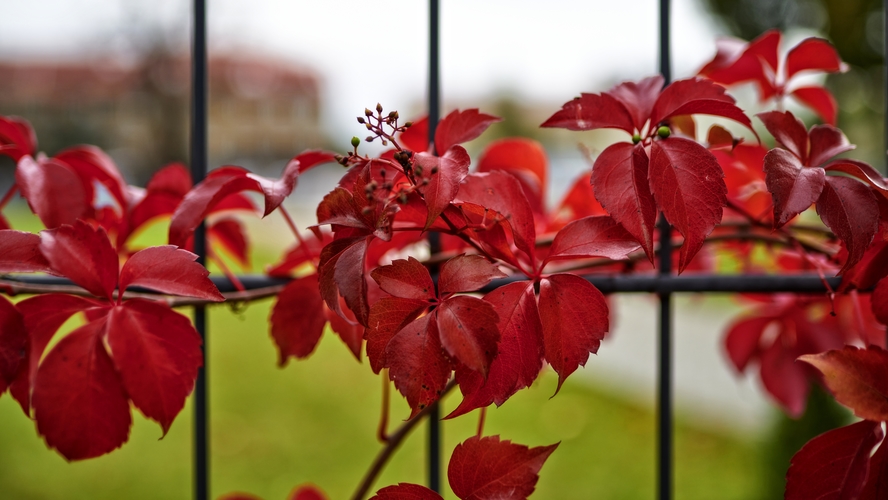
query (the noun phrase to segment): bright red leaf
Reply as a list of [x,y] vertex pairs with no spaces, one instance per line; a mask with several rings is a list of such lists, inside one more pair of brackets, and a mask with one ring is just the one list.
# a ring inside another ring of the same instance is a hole
[[509,172],[517,178],[521,184],[524,193],[535,213],[541,214],[545,212],[545,199],[548,187],[548,172],[549,168],[547,156],[541,144],[534,140],[516,137],[497,140],[489,144],[478,159],[477,172],[489,172],[497,170],[504,170]]
[[556,234],[546,261],[561,259],[604,257],[615,260],[626,259],[630,253],[640,249],[638,241],[610,216],[590,216],[569,223]]
[[863,421],[851,425],[830,431],[812,439],[793,457],[787,474],[785,500],[804,500],[833,498],[837,499],[856,498],[863,488],[868,472],[871,452],[882,439],[883,431],[879,422]]
[[224,301],[224,297],[219,292],[215,285],[208,278],[209,272],[203,266],[196,262],[197,255],[171,245],[146,248],[133,254],[124,265],[120,272],[119,286],[122,291],[131,286],[138,286],[169,294],[194,297],[214,301]]
[[408,483],[400,483],[397,485],[389,486],[379,490],[370,500],[443,500],[443,497],[437,493],[424,486]]
[[480,437],[474,436],[455,447],[448,469],[448,480],[455,495],[462,500],[485,500],[489,499],[518,500],[526,499],[534,491],[540,470],[551,453],[557,448],[558,444],[531,448],[504,440],[500,440],[499,436]]
[[377,267],[372,271],[371,275],[383,291],[400,298],[419,300],[430,300],[435,298],[435,287],[428,270],[418,261],[411,256],[407,260],[401,259],[393,261],[391,265]]
[[435,131],[435,151],[439,154],[449,150],[452,146],[467,142],[478,137],[493,123],[501,121],[501,118],[481,113],[476,109],[469,109],[464,111],[454,110],[440,121]]
[[4,273],[27,272],[51,272],[50,265],[39,249],[40,238],[37,234],[8,229],[0,231],[0,272]]
[[546,359],[559,376],[557,393],[566,378],[580,366],[584,366],[590,354],[597,353],[601,341],[609,330],[609,318],[607,302],[602,293],[591,284],[579,276],[568,274],[556,274],[543,279],[540,284],[539,311],[543,329],[544,346]]
[[94,228],[79,219],[72,225],[64,225],[55,229],[49,229],[41,232],[40,250],[49,262],[54,272],[68,278],[94,295],[110,299],[117,284],[118,272],[118,257],[103,228]]
[[364,274],[364,264],[368,243],[368,237],[354,237],[334,241],[323,249],[318,269],[319,283],[321,294],[329,308],[344,317],[339,300],[340,295],[344,298],[348,307],[354,314],[360,324],[367,327],[367,319],[369,312],[369,306],[367,302],[367,285]]
[[312,484],[305,484],[294,489],[287,498],[287,500],[328,500],[328,498],[320,488]]
[[869,346],[866,350],[851,346],[847,346],[840,350],[833,350],[818,354],[801,356],[799,360],[810,364],[822,372],[827,386],[839,402],[852,409],[857,416],[864,419],[876,421],[888,420],[888,351],[876,346]]
[[9,116],[0,116],[0,154],[8,156],[17,162],[24,156],[29,155],[33,156],[35,154],[37,141],[36,136],[31,126],[27,121],[17,117]]
[[412,322],[429,307],[429,302],[425,300],[407,299],[395,297],[385,297],[373,303],[370,309],[366,333],[367,345],[367,355],[374,373],[378,373],[381,369],[390,365],[386,355],[388,345],[392,338],[407,325]]
[[425,153],[417,153],[414,157],[414,168],[422,171],[417,173],[418,179],[422,179],[420,188],[428,208],[428,214],[424,228],[429,228],[435,220],[454,199],[460,189],[460,184],[467,175],[471,160],[465,149],[460,146],[455,145],[445,151],[440,157]]
[[490,303],[474,297],[462,295],[449,298],[436,309],[435,313],[441,345],[451,356],[471,369],[480,372],[486,377],[492,360],[496,357],[500,334],[497,328],[498,314]]
[[424,408],[438,400],[450,377],[451,371],[450,363],[446,356],[439,340],[436,321],[433,314],[423,316],[408,324],[392,337],[385,349],[385,356],[390,368],[389,375],[396,387],[405,397],[412,410],[411,417],[415,416]]
[[70,224],[88,213],[90,200],[83,188],[79,178],[70,168],[57,160],[41,157],[36,161],[28,155],[19,160],[15,175],[17,184],[32,211],[38,216],[46,228],[54,228],[64,224]]
[[479,255],[460,255],[445,262],[441,267],[438,283],[438,290],[441,295],[459,292],[470,292],[475,291],[489,284],[494,279],[507,276],[498,269],[493,263]]
[[300,359],[308,357],[314,350],[322,335],[327,319],[324,313],[324,303],[319,293],[317,275],[313,274],[290,282],[279,295],[272,309],[270,318],[271,326],[271,335],[278,349],[278,366],[285,366],[290,356]]
[[4,297],[0,299],[0,395],[15,379],[19,369],[25,357],[25,349],[28,339],[28,335],[22,315],[13,304]]

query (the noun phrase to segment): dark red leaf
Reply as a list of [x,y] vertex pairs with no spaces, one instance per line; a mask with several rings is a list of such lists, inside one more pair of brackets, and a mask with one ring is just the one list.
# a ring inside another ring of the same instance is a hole
[[857,498],[863,487],[867,476],[871,452],[883,436],[880,422],[862,421],[851,425],[829,431],[814,438],[793,456],[786,478],[785,500],[832,499],[848,499]]
[[24,156],[28,155],[32,156],[35,154],[37,141],[36,136],[31,126],[26,120],[12,116],[0,116],[0,154],[8,156],[17,162]]
[[227,493],[216,499],[218,500],[264,500],[260,497],[249,493],[239,492],[230,492],[232,493]]
[[704,114],[725,117],[738,122],[753,131],[751,121],[742,110],[734,104],[734,99],[725,93],[725,88],[708,80],[697,78],[675,81],[664,89],[658,98],[651,112],[652,131],[655,131],[656,125],[674,116],[698,114]]
[[[344,343],[359,362],[361,361],[361,353],[363,346],[365,328],[358,323],[356,318],[347,307],[341,307],[342,311],[346,317],[344,318],[335,312],[331,310],[322,303],[325,315],[330,324],[331,329]],[[344,302],[343,298],[340,302]]]
[[433,300],[435,296],[435,287],[427,268],[411,256],[407,260],[402,259],[394,260],[391,265],[377,267],[371,272],[371,276],[384,291],[396,297],[419,300]]
[[446,418],[453,418],[480,407],[485,407],[493,403],[501,405],[518,390],[530,386],[537,377],[542,367],[543,351],[543,332],[532,281],[523,281],[508,284],[498,288],[485,296],[483,300],[491,303],[499,315],[498,327],[501,337],[498,347],[498,354],[491,364],[486,380],[479,372],[457,366],[456,377],[464,397],[462,403]]
[[145,416],[159,423],[165,435],[173,421],[184,406],[185,400],[193,389],[199,368],[202,364],[201,337],[192,325],[190,319],[160,303],[135,298],[113,308],[108,316],[107,336],[113,359],[119,373],[125,389],[133,403]]
[[119,374],[115,369],[113,361],[106,351],[102,339],[106,329],[106,319],[86,324],[65,337],[46,355],[37,372],[32,398],[32,404],[38,432],[44,437],[48,446],[57,449],[67,460],[78,460],[100,456],[121,446],[128,438],[129,430],[132,422],[128,398]]
[[827,72],[837,72],[847,70],[846,66],[841,60],[835,48],[826,40],[818,38],[807,38],[798,44],[789,51],[786,58],[786,75],[787,81],[798,72],[808,70],[815,70]]
[[518,180],[508,172],[502,171],[472,174],[468,176],[458,192],[457,201],[467,203],[471,203],[497,211],[506,218],[513,231],[516,246],[532,258],[536,239],[535,226],[532,210]]
[[882,443],[870,459],[869,467],[869,471],[865,485],[860,495],[859,500],[880,500],[888,497],[888,445],[883,439]]
[[64,294],[46,294],[28,298],[16,304],[17,309],[21,312],[26,329],[29,335],[27,340],[25,357],[22,361],[16,379],[10,387],[11,394],[20,404],[26,415],[30,416],[30,404],[31,392],[36,375],[38,364],[43,355],[45,349],[56,332],[73,314],[98,305],[90,299]]
[[580,366],[584,366],[591,353],[597,353],[601,341],[609,330],[609,316],[607,303],[602,293],[590,283],[578,276],[570,274],[554,274],[540,281],[539,312],[543,328],[545,355],[546,359],[559,376],[557,393],[566,378]]
[[557,448],[558,444],[531,448],[504,440],[500,440],[499,436],[472,437],[455,447],[448,469],[448,480],[455,495],[462,500],[486,500],[490,499],[517,500],[526,499],[535,489],[540,470],[551,453]]
[[606,94],[616,99],[624,106],[631,116],[635,130],[641,131],[650,117],[651,112],[664,85],[664,78],[660,75],[646,78],[637,83],[633,82],[623,82],[608,90]]
[[879,322],[885,325],[888,325],[888,280],[882,278],[877,284],[872,295],[872,309],[875,316]]
[[856,180],[845,177],[827,176],[822,193],[816,204],[817,213],[834,234],[844,243],[848,251],[848,257],[842,270],[846,270],[861,259],[873,239],[878,227],[879,215],[878,203],[871,189],[866,185]]
[[424,486],[408,483],[399,483],[398,485],[390,486],[381,489],[369,500],[443,500],[442,496]]
[[40,158],[38,162],[29,156],[24,156],[19,162],[15,173],[16,181],[22,195],[27,201],[32,211],[38,216],[46,228],[54,228],[64,224],[71,224],[77,219],[85,216],[89,209],[89,200],[78,176],[64,164],[53,159]]
[[762,113],[756,115],[764,124],[769,133],[774,137],[777,142],[796,156],[802,165],[809,165],[808,160],[809,143],[807,130],[802,122],[790,112],[771,111]]
[[183,248],[186,242],[191,236],[194,230],[213,208],[224,199],[232,194],[247,190],[262,192],[261,184],[256,180],[247,176],[248,171],[235,167],[228,167],[220,171],[213,172],[205,179],[194,187],[182,200],[173,214],[169,230],[169,243]]
[[448,260],[441,267],[438,288],[441,295],[459,292],[469,292],[477,290],[485,286],[494,279],[507,276],[492,263],[480,255],[461,255]]
[[789,415],[795,418],[801,416],[804,411],[809,390],[808,379],[802,365],[794,362],[800,354],[796,348],[783,346],[782,342],[777,341],[762,351],[760,362],[761,366],[760,373],[761,379],[765,388],[777,401]]
[[440,154],[455,145],[467,142],[478,137],[493,123],[501,121],[501,118],[481,113],[476,109],[469,109],[464,111],[454,110],[438,123],[435,133],[435,151]]
[[497,344],[501,338],[497,328],[498,314],[490,303],[474,297],[462,295],[453,297],[443,302],[436,310],[437,323],[441,344],[450,355],[470,369],[481,372],[486,378],[491,361],[497,356]]
[[847,346],[840,350],[831,350],[823,353],[800,356],[799,360],[810,364],[822,372],[827,386],[839,402],[852,409],[857,416],[864,419],[876,421],[888,420],[888,351],[873,345],[864,350],[853,346]]
[[596,197],[609,214],[640,242],[648,257],[653,261],[653,231],[656,223],[657,209],[648,178],[649,162],[643,146],[639,144],[634,146],[628,143],[617,143],[608,147],[598,156],[593,167],[591,179]]
[[290,282],[279,295],[272,309],[270,318],[271,334],[279,353],[278,366],[285,366],[290,356],[299,359],[307,358],[314,350],[321,337],[327,321],[324,308],[324,303],[319,292],[317,275],[313,274]]
[[0,231],[0,273],[31,272],[51,272],[50,265],[39,249],[40,237],[36,234],[8,229]]
[[312,484],[304,484],[293,490],[287,498],[287,500],[327,500],[328,498],[320,488]]
[[423,316],[408,324],[391,338],[385,350],[385,357],[390,368],[389,375],[395,386],[405,397],[412,411],[411,418],[429,405],[438,400],[451,375],[450,362],[446,357],[439,340],[434,313]]
[[664,140],[655,141],[652,147],[650,167],[650,184],[653,195],[666,218],[684,237],[684,243],[680,249],[679,272],[683,271],[702,246],[705,238],[722,219],[723,208],[726,204],[727,187],[724,181],[724,174],[715,157],[707,150],[695,142],[682,138],[675,137]]
[[854,149],[854,145],[850,144],[846,136],[838,129],[830,125],[818,125],[811,128],[809,133],[810,139],[810,153],[808,159],[807,165],[812,166],[819,166],[838,154]]
[[838,112],[838,106],[833,96],[827,89],[817,86],[810,86],[797,88],[789,94],[800,102],[813,110],[825,122],[831,125],[835,125]]
[[393,336],[418,317],[429,307],[429,302],[425,300],[405,299],[394,297],[385,297],[373,303],[370,310],[366,333],[367,343],[367,355],[374,373],[378,373],[383,368],[390,365],[386,357],[386,350]]
[[435,220],[455,198],[460,189],[460,184],[467,175],[471,160],[465,149],[457,145],[447,149],[443,156],[437,157],[427,153],[418,153],[414,156],[415,168],[422,170],[421,174],[417,172],[419,178],[429,181],[426,185],[420,187],[428,209],[428,215],[425,225],[425,229],[429,228]]
[[28,335],[22,315],[14,305],[5,298],[0,298],[0,395],[4,392],[9,384],[13,382],[25,357],[25,351]]
[[[849,159],[838,159],[824,165],[824,170],[828,172],[842,172],[870,185],[874,189],[884,197],[888,197],[888,185],[879,172],[869,165],[863,162]],[[881,220],[885,220],[884,213]]]
[[540,143],[530,139],[514,137],[491,142],[484,151],[478,161],[477,172],[489,172],[497,170],[504,170],[509,172],[517,178],[521,184],[525,195],[534,211],[541,214],[545,211],[545,198],[548,187],[548,160],[545,151]]
[[348,307],[363,326],[367,326],[367,317],[369,313],[369,307],[367,303],[367,285],[364,272],[364,265],[368,242],[368,237],[356,237],[337,240],[326,246],[322,252],[318,271],[320,291],[328,307],[332,310],[343,316],[339,301],[340,294],[344,299]]
[[577,131],[604,128],[615,128],[623,130],[630,134],[635,133],[635,127],[631,114],[621,102],[607,93],[600,94],[584,94],[564,104],[561,109],[544,122],[541,127],[563,128]]
[[626,259],[630,253],[639,249],[640,245],[637,240],[612,218],[608,216],[590,216],[571,222],[558,232],[555,237],[546,260],[598,257],[604,257],[615,260]]
[[725,348],[732,363],[739,372],[743,372],[753,357],[760,353],[760,341],[765,329],[775,319],[769,316],[757,316],[746,318],[733,322],[725,336]]
[[249,249],[246,237],[245,229],[237,219],[231,218],[225,218],[223,219],[214,221],[207,229],[207,235],[211,243],[222,247],[235,258],[239,265],[246,269],[250,267],[249,257],[248,253]]
[[145,248],[135,253],[126,262],[120,272],[119,286],[122,291],[131,286],[138,286],[169,294],[189,296],[214,301],[224,301],[224,298],[208,277],[209,273],[202,265],[196,262],[197,255],[170,245]]
[[73,225],[64,225],[58,228],[41,231],[40,250],[49,262],[55,273],[65,276],[94,295],[110,299],[117,284],[118,272],[118,258],[103,228],[94,228],[78,219]]
[[768,190],[772,195],[774,202],[774,223],[775,229],[781,227],[794,217],[811,206],[820,196],[824,188],[825,180],[825,171],[820,168],[805,167],[798,158],[789,152],[781,149],[775,148],[768,152],[764,160],[764,168]]

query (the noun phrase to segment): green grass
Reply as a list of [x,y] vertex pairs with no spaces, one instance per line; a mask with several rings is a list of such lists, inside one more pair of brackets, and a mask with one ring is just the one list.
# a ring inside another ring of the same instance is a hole
[[[262,301],[234,314],[225,307],[215,307],[210,315],[209,374],[211,387],[212,495],[235,491],[253,492],[269,500],[284,499],[293,486],[310,481],[320,485],[333,499],[348,498],[380,447],[375,438],[382,384],[365,363],[359,365],[335,336],[326,335],[314,357],[280,369],[275,366],[276,354],[267,333],[268,301]],[[485,432],[531,446],[562,442],[542,470],[535,499],[648,499],[654,497],[655,420],[651,409],[636,407],[572,379],[554,399],[555,378],[548,372],[534,388],[520,392],[501,408],[489,410]],[[15,402],[6,394],[0,401],[0,497],[12,499],[187,499],[191,493],[191,409],[187,406],[163,440],[159,427],[136,413],[130,442],[108,456],[71,464],[46,447]],[[756,450],[741,442],[678,424],[676,439],[676,499],[754,499],[758,490]],[[399,482],[424,482],[424,428],[419,428],[398,452],[374,489]],[[444,424],[445,460],[457,443],[472,435],[477,424],[477,412]],[[397,394],[393,399],[393,426],[408,414],[405,402]],[[445,400],[446,411],[458,405],[458,393]]]

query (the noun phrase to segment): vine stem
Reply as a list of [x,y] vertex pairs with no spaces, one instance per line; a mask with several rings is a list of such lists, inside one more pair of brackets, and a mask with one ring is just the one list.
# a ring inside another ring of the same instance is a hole
[[244,286],[234,273],[230,270],[221,257],[208,246],[206,247],[207,257],[211,259],[219,266],[223,273],[231,282],[236,289],[241,292],[247,291]]
[[487,408],[486,406],[480,408],[479,416],[479,420],[476,434],[479,438],[482,436],[485,423],[486,419]]
[[302,237],[290,215],[283,205],[282,203],[278,208],[278,209],[284,218],[288,226],[295,236],[302,251],[308,262],[310,262],[316,270],[318,266],[306,245],[306,243]]
[[[436,405],[429,405],[414,417],[401,424],[395,432],[389,435],[385,445],[377,455],[369,469],[351,498],[353,500],[363,500],[371,489],[375,481],[384,468],[390,458],[414,427],[428,416]],[[441,399],[456,387],[455,379],[452,379],[443,390],[440,397]]]
[[0,210],[2,210],[8,203],[10,201],[17,190],[18,187],[16,183],[13,183],[12,185],[0,201]]
[[389,437],[387,433],[389,416],[390,396],[390,387],[388,374],[389,370],[386,368],[381,371],[380,377],[383,385],[382,390],[382,401],[381,416],[377,432],[377,436],[380,442],[385,443],[389,442]]

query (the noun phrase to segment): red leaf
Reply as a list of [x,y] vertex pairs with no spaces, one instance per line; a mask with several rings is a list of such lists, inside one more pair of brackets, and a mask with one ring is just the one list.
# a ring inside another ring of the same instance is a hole
[[327,320],[325,313],[324,304],[319,292],[317,274],[312,274],[289,283],[279,295],[272,309],[270,318],[271,334],[279,353],[278,366],[285,366],[290,356],[299,359],[306,358],[313,352],[321,337]]
[[43,356],[44,350],[58,329],[75,313],[98,305],[90,299],[64,294],[46,294],[28,298],[16,304],[17,309],[21,312],[28,334],[25,357],[22,361],[16,379],[11,385],[10,390],[12,395],[20,404],[26,415],[30,416],[30,404],[31,392],[35,379],[39,361]]
[[648,77],[637,83],[631,82],[624,82],[615,86],[605,93],[618,100],[626,109],[632,117],[633,127],[638,131],[642,130],[650,115],[664,84],[664,79],[660,74],[652,77]]
[[804,167],[798,158],[789,152],[776,147],[767,153],[764,160],[764,168],[768,190],[772,194],[774,202],[774,223],[775,229],[781,227],[794,217],[811,206],[818,198],[823,190],[826,179],[825,171],[820,168]]
[[489,499],[518,500],[525,499],[534,491],[540,470],[551,453],[557,448],[558,444],[531,448],[504,440],[500,440],[499,436],[489,436],[483,437],[473,436],[457,446],[454,450],[448,469],[448,480],[455,495],[462,500],[485,500]]
[[247,190],[262,192],[259,182],[247,176],[248,171],[235,167],[228,167],[220,171],[213,172],[205,179],[194,187],[182,200],[173,214],[169,230],[169,243],[183,248],[194,230],[213,208],[224,199],[232,194]]
[[743,372],[748,364],[755,355],[759,354],[760,350],[759,343],[765,329],[774,319],[769,316],[757,316],[736,321],[731,325],[725,336],[725,347],[731,361],[735,367],[739,372]]
[[870,459],[868,477],[863,489],[858,500],[878,500],[888,498],[888,447],[883,439],[882,443]]
[[64,225],[58,228],[41,231],[40,249],[56,273],[68,278],[94,295],[110,299],[117,284],[118,272],[118,258],[103,228],[94,228],[79,220],[72,225]]
[[525,281],[511,283],[498,288],[485,296],[483,300],[491,303],[499,316],[497,327],[500,332],[501,339],[498,345],[498,354],[491,364],[486,380],[479,372],[457,366],[456,377],[464,397],[462,403],[446,418],[453,418],[477,408],[484,407],[494,403],[501,405],[518,390],[530,386],[537,377],[542,367],[543,351],[543,331],[533,288],[533,282]]
[[866,185],[856,180],[845,177],[827,176],[822,193],[816,204],[817,213],[834,234],[845,244],[849,254],[842,271],[843,272],[861,259],[873,239],[878,227],[879,215],[878,203],[871,189]]
[[0,116],[0,154],[8,156],[17,162],[24,156],[29,155],[35,155],[37,141],[35,133],[29,123],[25,120],[17,117],[9,116]]
[[369,500],[444,500],[439,494],[423,486],[409,483],[399,483],[398,485],[390,486],[381,489]]
[[128,206],[127,185],[114,162],[105,152],[95,146],[77,146],[63,150],[55,156],[54,160],[61,162],[71,168],[80,177],[82,186],[86,194],[87,205],[96,206],[96,201],[94,183],[98,182],[104,186],[115,200],[117,209],[122,213]]
[[[846,136],[838,129],[830,125],[818,125],[812,127],[809,133],[811,146],[807,164],[810,166],[819,166],[838,154],[854,149],[854,145],[850,144]],[[847,161],[854,162],[854,160],[845,160]],[[861,162],[855,162],[865,165]]]
[[211,242],[220,246],[230,253],[241,266],[248,269],[250,265],[248,253],[248,246],[245,229],[238,220],[231,218],[226,218],[221,220],[217,220],[210,225],[207,230],[207,235]]
[[472,203],[498,212],[506,218],[513,231],[516,246],[533,259],[536,238],[535,225],[532,210],[518,180],[508,172],[502,171],[495,172],[470,174],[459,190],[457,201],[467,203]]
[[[870,185],[873,189],[882,194],[884,200],[888,195],[888,185],[879,172],[869,165],[863,162],[849,159],[837,159],[823,166],[826,172],[840,172],[844,173]],[[885,220],[884,213],[881,220]]]
[[163,293],[193,297],[215,301],[224,301],[224,298],[208,277],[209,273],[202,265],[196,262],[197,255],[170,245],[145,248],[135,253],[127,261],[120,272],[119,286],[122,291],[131,286],[145,287]]
[[423,316],[408,324],[390,339],[385,351],[385,357],[390,368],[389,375],[396,387],[405,397],[412,410],[411,418],[429,405],[438,400],[450,377],[451,371],[449,360],[445,356],[438,335],[434,313]]
[[814,438],[793,456],[786,478],[785,500],[792,500],[827,499],[825,498],[846,499],[857,498],[864,485],[869,467],[870,453],[884,436],[879,422],[862,421],[851,425],[829,431]]
[[416,152],[426,152],[430,143],[428,135],[428,118],[424,117],[419,120],[413,122],[411,126],[401,133],[398,139],[401,144],[405,149]]
[[769,30],[748,44],[730,39],[722,39],[717,42],[718,50],[714,59],[700,70],[700,74],[718,83],[729,85],[745,81],[754,80],[759,84],[763,93],[772,87],[769,77],[765,74],[765,66],[772,73],[777,72],[778,62],[778,51],[781,35],[778,30]]
[[0,298],[0,395],[4,392],[9,384],[13,382],[25,357],[25,349],[28,339],[28,335],[22,315],[11,302],[4,298]]
[[230,492],[232,493],[227,493],[216,499],[218,500],[264,500],[260,497],[249,493],[239,492]]
[[877,284],[872,295],[872,310],[877,319],[880,323],[888,325],[888,280],[882,279]]
[[552,215],[553,221],[551,226],[555,228],[563,226],[565,221],[569,222],[583,217],[595,215],[606,215],[607,213],[595,196],[591,180],[591,170],[590,170],[576,179],[559,205],[559,207]]
[[268,215],[276,209],[292,191],[295,187],[297,178],[299,174],[319,164],[332,162],[335,154],[321,151],[306,151],[290,160],[283,170],[280,179],[270,179],[250,173],[246,176],[255,180],[263,193],[265,202],[265,207],[263,217]]
[[441,295],[459,292],[468,292],[475,291],[485,286],[494,279],[507,276],[492,263],[480,255],[461,255],[448,260],[442,265],[438,282],[438,288]]
[[194,184],[189,171],[182,163],[172,163],[165,166],[153,174],[146,187],[147,193],[162,192],[178,196],[179,198],[184,197]]
[[844,71],[848,68],[841,60],[835,48],[827,40],[816,38],[807,38],[798,44],[789,51],[786,58],[786,75],[787,81],[798,72],[808,70],[815,70],[827,72],[835,72]]
[[369,313],[369,307],[367,303],[367,285],[364,273],[364,264],[368,243],[368,237],[358,237],[337,240],[326,246],[322,252],[318,272],[321,294],[329,308],[343,316],[339,301],[340,294],[344,299],[348,307],[363,326],[367,326],[367,317]]
[[800,356],[799,360],[810,364],[822,372],[827,386],[834,395],[837,401],[852,409],[857,416],[864,419],[876,421],[888,420],[888,351],[876,346],[871,345],[866,350],[851,346],[847,346],[840,350],[831,350],[823,353]]
[[557,393],[566,378],[580,366],[584,366],[591,353],[597,353],[601,341],[609,329],[608,307],[606,300],[600,291],[581,277],[569,274],[556,274],[543,279],[540,284],[539,312],[543,327],[545,358],[559,375]]
[[833,96],[827,89],[817,86],[810,86],[797,88],[789,94],[805,105],[813,110],[825,122],[831,125],[835,125],[838,112],[838,106]]
[[51,272],[50,265],[39,249],[40,237],[32,233],[8,229],[0,231],[0,272],[4,273],[27,272]]
[[366,333],[367,343],[367,355],[374,373],[378,373],[383,368],[390,365],[386,357],[386,350],[392,337],[413,321],[430,306],[427,300],[405,299],[394,297],[385,297],[373,303],[370,310]]
[[402,259],[394,260],[391,265],[377,267],[371,272],[371,276],[381,289],[393,296],[402,298],[420,300],[435,300],[435,287],[427,268],[411,256],[406,260]]
[[548,161],[545,151],[539,142],[529,139],[516,137],[503,139],[490,143],[484,151],[478,161],[477,172],[488,172],[498,170],[504,170],[509,172],[517,178],[521,184],[525,195],[534,211],[541,214],[544,212],[545,198],[548,187]]
[[761,366],[760,373],[761,379],[767,391],[771,394],[790,416],[797,418],[804,412],[809,390],[808,380],[802,366],[794,362],[799,354],[798,349],[783,346],[778,340],[762,352],[760,362]]
[[704,114],[725,117],[740,123],[752,131],[752,125],[750,120],[741,109],[734,104],[734,99],[725,93],[725,88],[708,80],[697,78],[675,81],[664,89],[658,98],[650,116],[653,130],[655,125],[667,120],[674,116],[698,114]]
[[648,257],[653,263],[653,235],[657,214],[657,209],[648,178],[649,161],[642,145],[633,145],[626,143],[617,143],[608,147],[598,156],[593,167],[591,179],[596,198],[612,217],[640,242]]
[[440,121],[435,131],[435,151],[439,154],[444,151],[448,151],[452,146],[467,142],[478,137],[493,123],[501,121],[501,118],[481,113],[476,109],[469,109],[464,111],[454,110]]
[[298,487],[291,492],[287,499],[288,500],[327,500],[327,497],[320,488],[312,484],[306,484]]
[[724,174],[715,157],[707,150],[695,142],[685,139],[675,137],[654,142],[652,149],[650,167],[650,181],[651,189],[658,205],[669,222],[683,235],[685,240],[680,252],[679,272],[683,271],[702,246],[705,238],[721,220],[726,200],[727,188],[724,181]]
[[563,128],[577,131],[604,128],[617,128],[632,134],[635,130],[634,122],[630,113],[622,103],[608,93],[598,94],[584,94],[564,104],[561,109],[544,122],[541,127]]
[[[354,315],[346,308],[342,308],[342,311],[346,317],[344,318],[335,312],[326,307],[326,304],[322,303],[325,315],[330,324],[331,329],[345,344],[358,361],[361,362],[361,353],[363,346],[365,328],[358,323]],[[344,303],[344,298],[340,300]]]
[[556,234],[546,261],[565,259],[597,257],[603,257],[615,260],[626,259],[630,253],[640,249],[638,241],[613,219],[608,216],[591,216],[571,222]]
[[436,310],[437,323],[441,344],[449,354],[470,369],[480,372],[486,377],[492,360],[496,357],[500,334],[497,328],[498,314],[490,303],[474,297],[462,295],[453,297],[443,302]]
[[202,363],[201,338],[189,319],[160,303],[139,299],[127,300],[123,305],[112,308],[107,321],[108,341],[114,361],[127,393],[135,406],[147,417],[159,423],[165,435],[173,421],[183,407],[186,399],[193,389],[198,370]]
[[106,351],[102,339],[106,326],[106,320],[102,319],[84,325],[62,339],[46,356],[40,365],[33,390],[32,403],[38,431],[45,439],[48,446],[57,449],[67,460],[78,460],[99,456],[118,448],[127,440],[132,421],[126,392],[112,360]]
[[64,164],[53,159],[40,158],[38,162],[29,156],[24,156],[19,161],[15,175],[17,184],[32,211],[36,214],[47,228],[54,228],[64,224],[69,224],[84,216],[89,208],[89,201],[78,176]]
[[771,111],[762,113],[756,115],[764,124],[769,133],[774,137],[777,142],[796,156],[802,165],[808,165],[808,152],[809,148],[808,133],[803,123],[790,112]]
[[422,170],[421,177],[423,181],[428,180],[427,185],[420,187],[428,209],[428,215],[424,229],[427,229],[444,210],[455,198],[460,189],[460,184],[467,175],[471,160],[465,149],[457,145],[447,149],[443,156],[437,157],[427,153],[417,153],[414,157],[414,167]]

